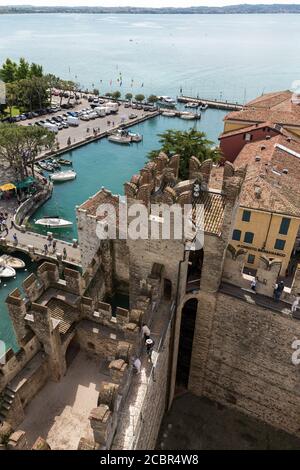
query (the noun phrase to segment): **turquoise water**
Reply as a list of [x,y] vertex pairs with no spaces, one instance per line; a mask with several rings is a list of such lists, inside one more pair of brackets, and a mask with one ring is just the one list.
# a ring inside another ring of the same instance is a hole
[[[131,128],[132,130],[143,134],[143,142],[129,146],[123,146],[109,142],[106,138],[90,144],[68,153],[64,154],[65,158],[72,160],[74,169],[77,173],[77,178],[73,181],[54,185],[53,197],[36,212],[30,222],[35,230],[34,221],[46,215],[57,215],[74,223],[72,228],[58,231],[60,237],[70,241],[74,238],[77,238],[75,206],[81,204],[103,186],[117,194],[123,194],[123,182],[130,180],[132,175],[136,173],[143,167],[148,152],[153,149],[159,148],[158,134],[170,128],[186,130],[191,127],[191,122],[176,118],[170,118],[159,116]],[[195,121],[197,129],[205,132],[212,141],[216,142],[221,129],[224,112],[215,110],[207,110],[202,116],[201,121]]]
[[[45,70],[66,79],[76,80],[83,87],[95,86],[102,92],[119,89],[123,92],[166,94],[176,96],[182,86],[183,93],[244,102],[264,92],[290,88],[292,82],[300,77],[300,15],[100,15],[55,14],[51,15],[0,15],[0,64],[8,57],[16,60],[22,56],[31,61],[43,64]],[[144,136],[143,143],[133,147],[120,147],[104,140],[88,145],[65,156],[73,160],[78,177],[75,181],[55,187],[53,198],[39,210],[35,217],[56,213],[75,222],[75,205],[80,204],[104,185],[115,193],[123,193],[123,183],[142,167],[148,151],[157,147],[157,133],[169,128],[187,129],[191,124],[185,121],[160,117],[136,127]],[[0,284],[0,337],[10,346],[15,347],[15,340],[4,302],[7,295],[35,268],[28,262],[27,272],[18,273],[17,279]],[[203,120],[196,125],[215,141],[222,128],[223,111],[206,111]],[[75,227],[63,234],[69,240],[77,236]],[[122,76],[122,87],[116,80]]]
[[118,88],[117,78],[122,74],[122,91],[129,91],[132,78],[134,82],[132,92],[140,92],[177,95],[181,85],[184,93],[200,94],[209,97],[223,96],[228,99],[242,100],[252,98],[264,91],[289,88],[293,80],[300,79],[300,15],[91,15],[67,14],[29,15],[0,15],[0,62],[8,56],[17,59],[21,56],[44,65],[45,70],[68,79],[76,79],[83,87],[94,84],[104,92]]

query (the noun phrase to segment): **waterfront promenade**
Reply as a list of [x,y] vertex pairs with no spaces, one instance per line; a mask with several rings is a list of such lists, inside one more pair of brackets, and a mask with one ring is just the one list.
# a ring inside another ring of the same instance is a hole
[[[92,141],[100,139],[105,137],[121,126],[126,127],[131,127],[139,123],[159,115],[160,111],[150,112],[130,108],[125,108],[124,104],[122,103],[117,114],[108,115],[104,117],[99,117],[93,120],[87,121],[80,120],[79,126],[67,128],[59,131],[56,137],[58,144],[58,148],[51,151],[46,151],[39,155],[37,159],[45,158],[47,156],[54,155],[58,155],[84,145]],[[82,98],[81,103],[75,106],[71,111],[79,111],[90,106],[90,104],[87,100]],[[38,121],[46,118],[42,117],[38,117],[30,120],[22,121],[18,124],[26,126],[30,124],[34,125]],[[67,111],[62,109],[61,111],[52,114],[47,117],[51,118],[60,115]],[[136,118],[132,119],[128,118],[131,114],[135,114]],[[70,137],[71,145],[67,145]]]

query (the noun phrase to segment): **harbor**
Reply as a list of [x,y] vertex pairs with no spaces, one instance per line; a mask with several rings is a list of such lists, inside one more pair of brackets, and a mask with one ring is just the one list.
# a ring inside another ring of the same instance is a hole
[[242,110],[243,106],[243,105],[238,103],[238,102],[235,103],[220,99],[221,100],[215,99],[210,99],[188,96],[178,96],[177,101],[184,104],[191,103],[196,103],[199,105],[207,105],[208,108],[215,109],[230,111],[237,111]]

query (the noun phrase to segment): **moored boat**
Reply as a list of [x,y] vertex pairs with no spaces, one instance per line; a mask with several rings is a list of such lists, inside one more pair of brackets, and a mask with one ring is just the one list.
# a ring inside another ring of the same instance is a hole
[[169,117],[176,117],[176,113],[171,111],[164,111],[163,113],[162,111],[162,116]]
[[174,108],[176,105],[176,101],[172,98],[168,96],[161,96],[157,98],[159,99],[158,104],[159,104],[163,106]]
[[58,217],[45,217],[41,219],[40,219],[35,222],[36,225],[38,225],[50,228],[64,228],[72,226],[73,224],[72,222],[62,219]]
[[133,142],[141,142],[143,138],[140,134],[126,131],[125,129],[119,129],[108,137],[108,141],[115,143],[128,145],[132,143]]
[[63,171],[52,174],[50,177],[53,182],[61,182],[70,181],[75,179],[77,175],[75,171],[73,170],[66,170],[68,171]]
[[208,109],[208,104],[202,103],[200,107],[201,110],[204,111],[207,109]]
[[10,267],[14,269],[23,269],[25,266],[25,262],[22,260],[18,258],[8,255],[2,255],[0,258],[0,265]]
[[186,120],[192,120],[201,119],[201,114],[187,113],[189,112],[183,113],[185,112],[181,113],[180,118]]
[[138,133],[134,133],[129,131],[128,134],[131,138],[131,141],[137,143],[142,141],[143,140],[143,136],[142,135]]
[[0,266],[0,278],[9,278],[14,277],[16,276],[16,272],[12,267],[6,266]]
[[57,162],[61,165],[70,166],[72,165],[72,161],[65,159],[58,159]]
[[185,108],[198,108],[199,106],[199,104],[195,102],[188,102],[185,106]]

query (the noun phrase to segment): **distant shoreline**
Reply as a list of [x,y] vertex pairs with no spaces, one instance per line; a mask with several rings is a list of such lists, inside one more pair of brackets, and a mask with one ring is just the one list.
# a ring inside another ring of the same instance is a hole
[[59,7],[37,7],[28,5],[26,6],[0,6],[0,14],[42,14],[57,13],[72,14],[72,13],[83,14],[156,14],[229,14],[300,14],[300,5],[292,4],[254,5],[240,4],[242,5],[236,5],[220,7],[208,7],[170,8],[126,7],[69,7],[65,6]]

